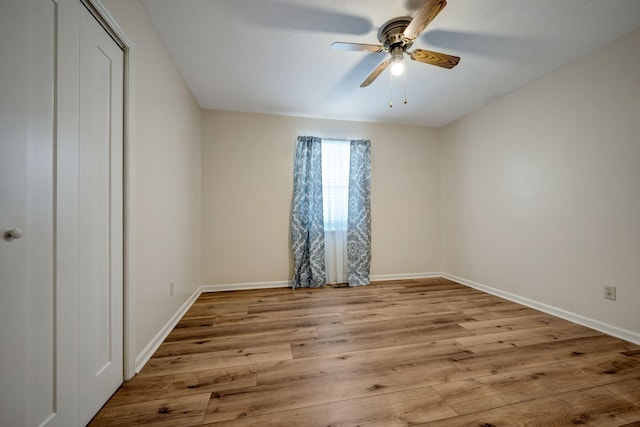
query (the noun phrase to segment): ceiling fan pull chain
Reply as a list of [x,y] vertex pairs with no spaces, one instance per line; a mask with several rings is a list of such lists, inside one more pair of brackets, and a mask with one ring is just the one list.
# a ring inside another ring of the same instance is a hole
[[407,72],[407,67],[405,67],[403,79],[404,79],[404,103],[406,106],[407,102],[407,76],[406,78]]
[[393,74],[389,73],[389,108],[391,108],[393,107],[392,94],[392,81],[393,83],[392,75]]

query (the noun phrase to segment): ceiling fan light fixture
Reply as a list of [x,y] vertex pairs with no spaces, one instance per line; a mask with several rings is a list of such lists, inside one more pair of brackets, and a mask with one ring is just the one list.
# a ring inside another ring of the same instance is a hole
[[395,76],[399,76],[403,74],[404,70],[404,65],[402,61],[396,61],[398,62],[393,62],[391,66],[391,73]]
[[403,74],[404,70],[403,57],[404,59],[404,50],[402,46],[398,45],[393,47],[390,51],[392,64],[391,65],[391,73],[395,76],[399,76]]

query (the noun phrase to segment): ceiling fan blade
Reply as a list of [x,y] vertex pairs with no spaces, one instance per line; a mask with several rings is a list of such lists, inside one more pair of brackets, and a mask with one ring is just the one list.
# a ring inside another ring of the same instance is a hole
[[426,27],[442,10],[447,4],[446,0],[426,0],[420,9],[415,14],[412,20],[403,33],[404,37],[411,40],[415,40]]
[[415,49],[414,51],[408,53],[413,60],[449,69],[455,67],[459,62],[461,58],[454,56],[442,53],[419,49]]
[[380,45],[364,44],[355,43],[339,42],[334,42],[331,46],[332,50],[337,51],[351,51],[355,52],[359,51],[368,52],[380,52],[384,51],[384,47]]
[[391,62],[391,59],[389,58],[378,65],[365,80],[361,83],[360,87],[365,87],[371,84],[388,66]]

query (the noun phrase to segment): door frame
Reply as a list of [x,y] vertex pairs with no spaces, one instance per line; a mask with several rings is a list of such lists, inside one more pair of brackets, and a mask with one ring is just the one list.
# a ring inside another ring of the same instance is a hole
[[[77,180],[79,139],[78,134],[79,54],[77,46],[79,38],[79,14],[82,8],[86,7],[124,51],[123,184],[123,228],[123,380],[130,380],[135,374],[135,255],[136,251],[135,228],[136,199],[135,194],[135,106],[136,46],[109,11],[101,0],[51,0],[55,3],[56,40],[54,45],[55,53],[55,129],[54,133],[55,157],[55,220],[55,293],[56,321],[55,330],[57,354],[55,363],[58,374],[56,382],[57,410],[66,420],[68,416],[77,417],[77,372],[78,360],[77,325],[78,301],[78,265],[77,228],[78,184]],[[76,396],[64,395],[74,389]]]
[[123,251],[124,258],[123,263],[124,272],[123,283],[123,341],[124,380],[129,381],[135,374],[135,343],[134,339],[135,303],[135,184],[135,96],[136,49],[134,44],[106,7],[101,0],[79,0],[84,4],[116,42],[124,49],[124,104],[123,137],[124,207],[123,218],[124,222]]
[[123,215],[124,223],[124,247],[123,308],[124,368],[123,377],[126,382],[135,376],[136,370],[135,362],[136,354],[134,327],[135,321],[135,252],[135,147],[135,92],[136,48],[133,42],[104,5],[101,0],[80,0],[89,5],[92,12],[105,28],[121,45],[124,51],[124,119],[123,123],[124,131],[123,139],[124,165],[124,211]]

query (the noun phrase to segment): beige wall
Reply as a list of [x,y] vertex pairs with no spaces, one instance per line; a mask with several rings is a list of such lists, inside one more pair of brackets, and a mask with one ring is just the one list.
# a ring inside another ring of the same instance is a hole
[[[442,161],[444,253],[444,270],[452,274],[635,332],[640,332],[640,133],[640,31],[636,31],[611,45],[544,77],[443,129]],[[603,300],[604,284],[617,286],[618,301]]]
[[370,139],[372,144],[372,275],[433,272],[440,271],[439,160],[439,131],[427,128],[341,121],[336,121],[217,111],[205,111],[203,115],[202,198],[203,207],[202,276],[204,284],[222,284],[289,280],[293,275],[289,231],[293,178],[293,153],[297,135]]
[[[200,284],[200,240],[201,208],[200,197],[201,111],[182,79],[173,61],[164,47],[139,2],[127,0],[104,0],[105,5],[135,45],[136,76],[135,111],[135,198],[136,218],[134,223],[136,248],[135,253],[135,324],[136,355],[144,348]],[[169,282],[175,282],[175,296],[169,296]]]

